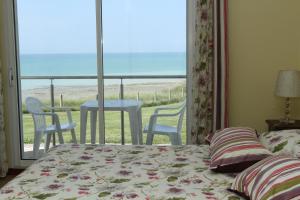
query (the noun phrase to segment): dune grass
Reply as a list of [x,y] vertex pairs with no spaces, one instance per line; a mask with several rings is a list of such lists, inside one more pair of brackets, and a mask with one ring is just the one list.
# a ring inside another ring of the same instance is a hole
[[[106,111],[105,114],[105,121],[106,143],[119,143],[120,145],[121,139],[121,116],[120,112],[116,112]],[[29,144],[33,144],[34,134],[33,121],[31,115],[25,112],[24,111],[23,118],[23,134],[24,143]],[[72,102],[72,106],[76,107],[72,113],[73,121],[77,123],[76,130],[77,142],[80,138],[80,111],[78,111],[78,102]],[[153,110],[159,106],[153,106],[152,107],[150,103],[146,105],[149,107],[142,107],[143,128],[148,122],[150,115],[155,111]],[[128,115],[125,111],[125,143],[131,143],[131,136]],[[168,136],[154,136],[154,144],[166,144],[170,143]],[[165,118],[159,120],[158,123],[176,126],[177,124],[177,118]],[[184,122],[183,124],[182,140],[184,144],[186,140],[186,127]],[[88,116],[87,131],[87,143],[90,143],[90,133],[89,118]],[[67,131],[64,135],[64,139],[66,143],[71,141],[71,134]],[[66,120],[66,113],[58,113],[62,124]],[[51,119],[52,118],[48,118],[47,121],[50,125]],[[145,144],[146,139],[145,133],[143,140]],[[98,142],[99,137],[96,137],[96,141]],[[170,104],[171,107],[177,104]],[[164,104],[169,104],[166,101]],[[155,105],[158,103],[153,103]],[[160,104],[163,104],[161,101]]]
[[[181,101],[185,98],[186,91],[185,90],[185,85],[174,87],[169,89],[171,90],[166,90],[166,89],[156,93],[143,93],[141,92],[139,96],[139,100],[143,102],[143,107],[151,107],[171,104],[180,102]],[[94,97],[85,96],[85,98],[67,99],[66,98],[63,102],[63,106],[70,107],[71,107],[73,111],[79,111],[80,105],[84,103],[85,101],[93,99],[96,99],[96,95],[92,96]],[[126,91],[125,93],[124,91],[124,99],[137,99],[137,94],[134,92],[130,91]],[[110,95],[105,95],[105,99],[119,99],[119,98],[118,94],[108,94]],[[55,100],[54,102],[55,106],[59,106],[60,105],[59,96],[54,96]],[[24,113],[28,113],[25,103],[23,101],[22,106],[22,112]],[[51,105],[51,101],[47,99],[48,100],[40,100],[46,105]],[[40,99],[40,96],[35,96],[36,98]]]

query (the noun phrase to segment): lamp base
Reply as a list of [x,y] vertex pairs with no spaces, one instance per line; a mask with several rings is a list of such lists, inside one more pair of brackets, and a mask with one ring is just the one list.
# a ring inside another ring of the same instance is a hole
[[295,120],[290,119],[290,98],[288,97],[286,98],[285,109],[285,116],[284,118],[280,120],[280,123],[288,124],[292,124],[295,123]]

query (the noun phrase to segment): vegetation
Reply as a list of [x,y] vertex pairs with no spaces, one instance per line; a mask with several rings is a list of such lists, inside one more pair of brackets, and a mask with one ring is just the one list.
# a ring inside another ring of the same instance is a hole
[[[121,139],[121,131],[120,124],[121,117],[120,112],[105,112],[105,121],[106,139],[106,143],[120,143]],[[34,131],[33,122],[31,114],[24,112],[23,117],[24,143],[31,144],[33,143],[34,135]],[[80,138],[80,116],[79,105],[85,101],[83,100],[76,101],[67,101],[65,106],[71,106],[74,108],[72,112],[73,120],[77,123],[76,132],[78,142]],[[150,115],[154,112],[154,109],[158,107],[151,105],[164,104],[171,104],[167,101],[160,101],[158,102],[154,102],[151,104],[144,104],[144,107],[142,109],[143,123],[143,127],[148,123]],[[131,138],[129,122],[128,114],[125,111],[125,139],[126,143],[131,143]],[[154,136],[154,144],[166,144],[170,143],[168,136]],[[177,123],[177,118],[163,118],[158,121],[158,123],[161,123],[175,126]],[[65,142],[71,142],[71,134],[67,131],[64,135]],[[59,114],[61,122],[62,123],[67,120],[65,113],[60,112]],[[87,143],[90,143],[90,126],[87,122]],[[185,142],[186,138],[186,133],[185,122],[184,124],[182,136],[182,141]],[[176,102],[180,101],[180,97],[171,101],[172,102]],[[51,125],[51,118],[47,118],[47,122]],[[144,143],[146,140],[146,135],[144,135]],[[176,104],[172,104],[169,106],[173,106]],[[89,117],[87,121],[89,122]],[[96,139],[98,142],[98,137]]]
[[[183,86],[178,86],[173,88],[169,90],[163,90],[157,93],[149,94],[151,93],[143,93],[139,95],[129,91],[125,91],[125,94],[124,99],[138,99],[142,101],[143,101],[143,107],[151,107],[165,105],[181,102],[185,97],[186,92],[185,89],[185,85],[181,85]],[[79,111],[80,105],[84,103],[87,100],[92,98],[88,98],[86,99],[70,100],[66,100],[63,102],[63,106],[70,107],[71,107],[73,111]],[[105,96],[105,99],[119,99],[119,96],[110,94],[109,96]],[[24,114],[28,113],[25,105],[23,102],[22,109],[24,110],[22,110]],[[59,106],[62,103],[57,99],[55,99],[55,103],[54,101],[55,106]],[[46,105],[51,105],[51,104],[50,100],[42,102]]]

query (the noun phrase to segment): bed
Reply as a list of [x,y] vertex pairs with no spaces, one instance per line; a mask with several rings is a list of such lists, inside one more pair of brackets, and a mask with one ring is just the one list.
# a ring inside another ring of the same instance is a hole
[[234,174],[227,174],[215,173],[208,169],[209,161],[209,145],[191,146],[113,146],[91,145],[61,145],[50,150],[47,155],[37,161],[22,173],[0,190],[0,199],[62,199],[66,200],[85,199],[119,199],[174,200],[195,199],[224,200],[237,200],[242,198],[226,190],[234,179]]

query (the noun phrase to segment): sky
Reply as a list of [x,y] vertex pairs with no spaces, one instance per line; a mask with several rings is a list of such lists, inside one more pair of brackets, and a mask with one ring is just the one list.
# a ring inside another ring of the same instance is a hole
[[[103,0],[103,27],[104,53],[163,52],[185,52],[186,44],[186,0]],[[17,0],[18,14],[18,25],[20,52],[21,54],[76,53],[96,53],[96,17],[95,0]]]

